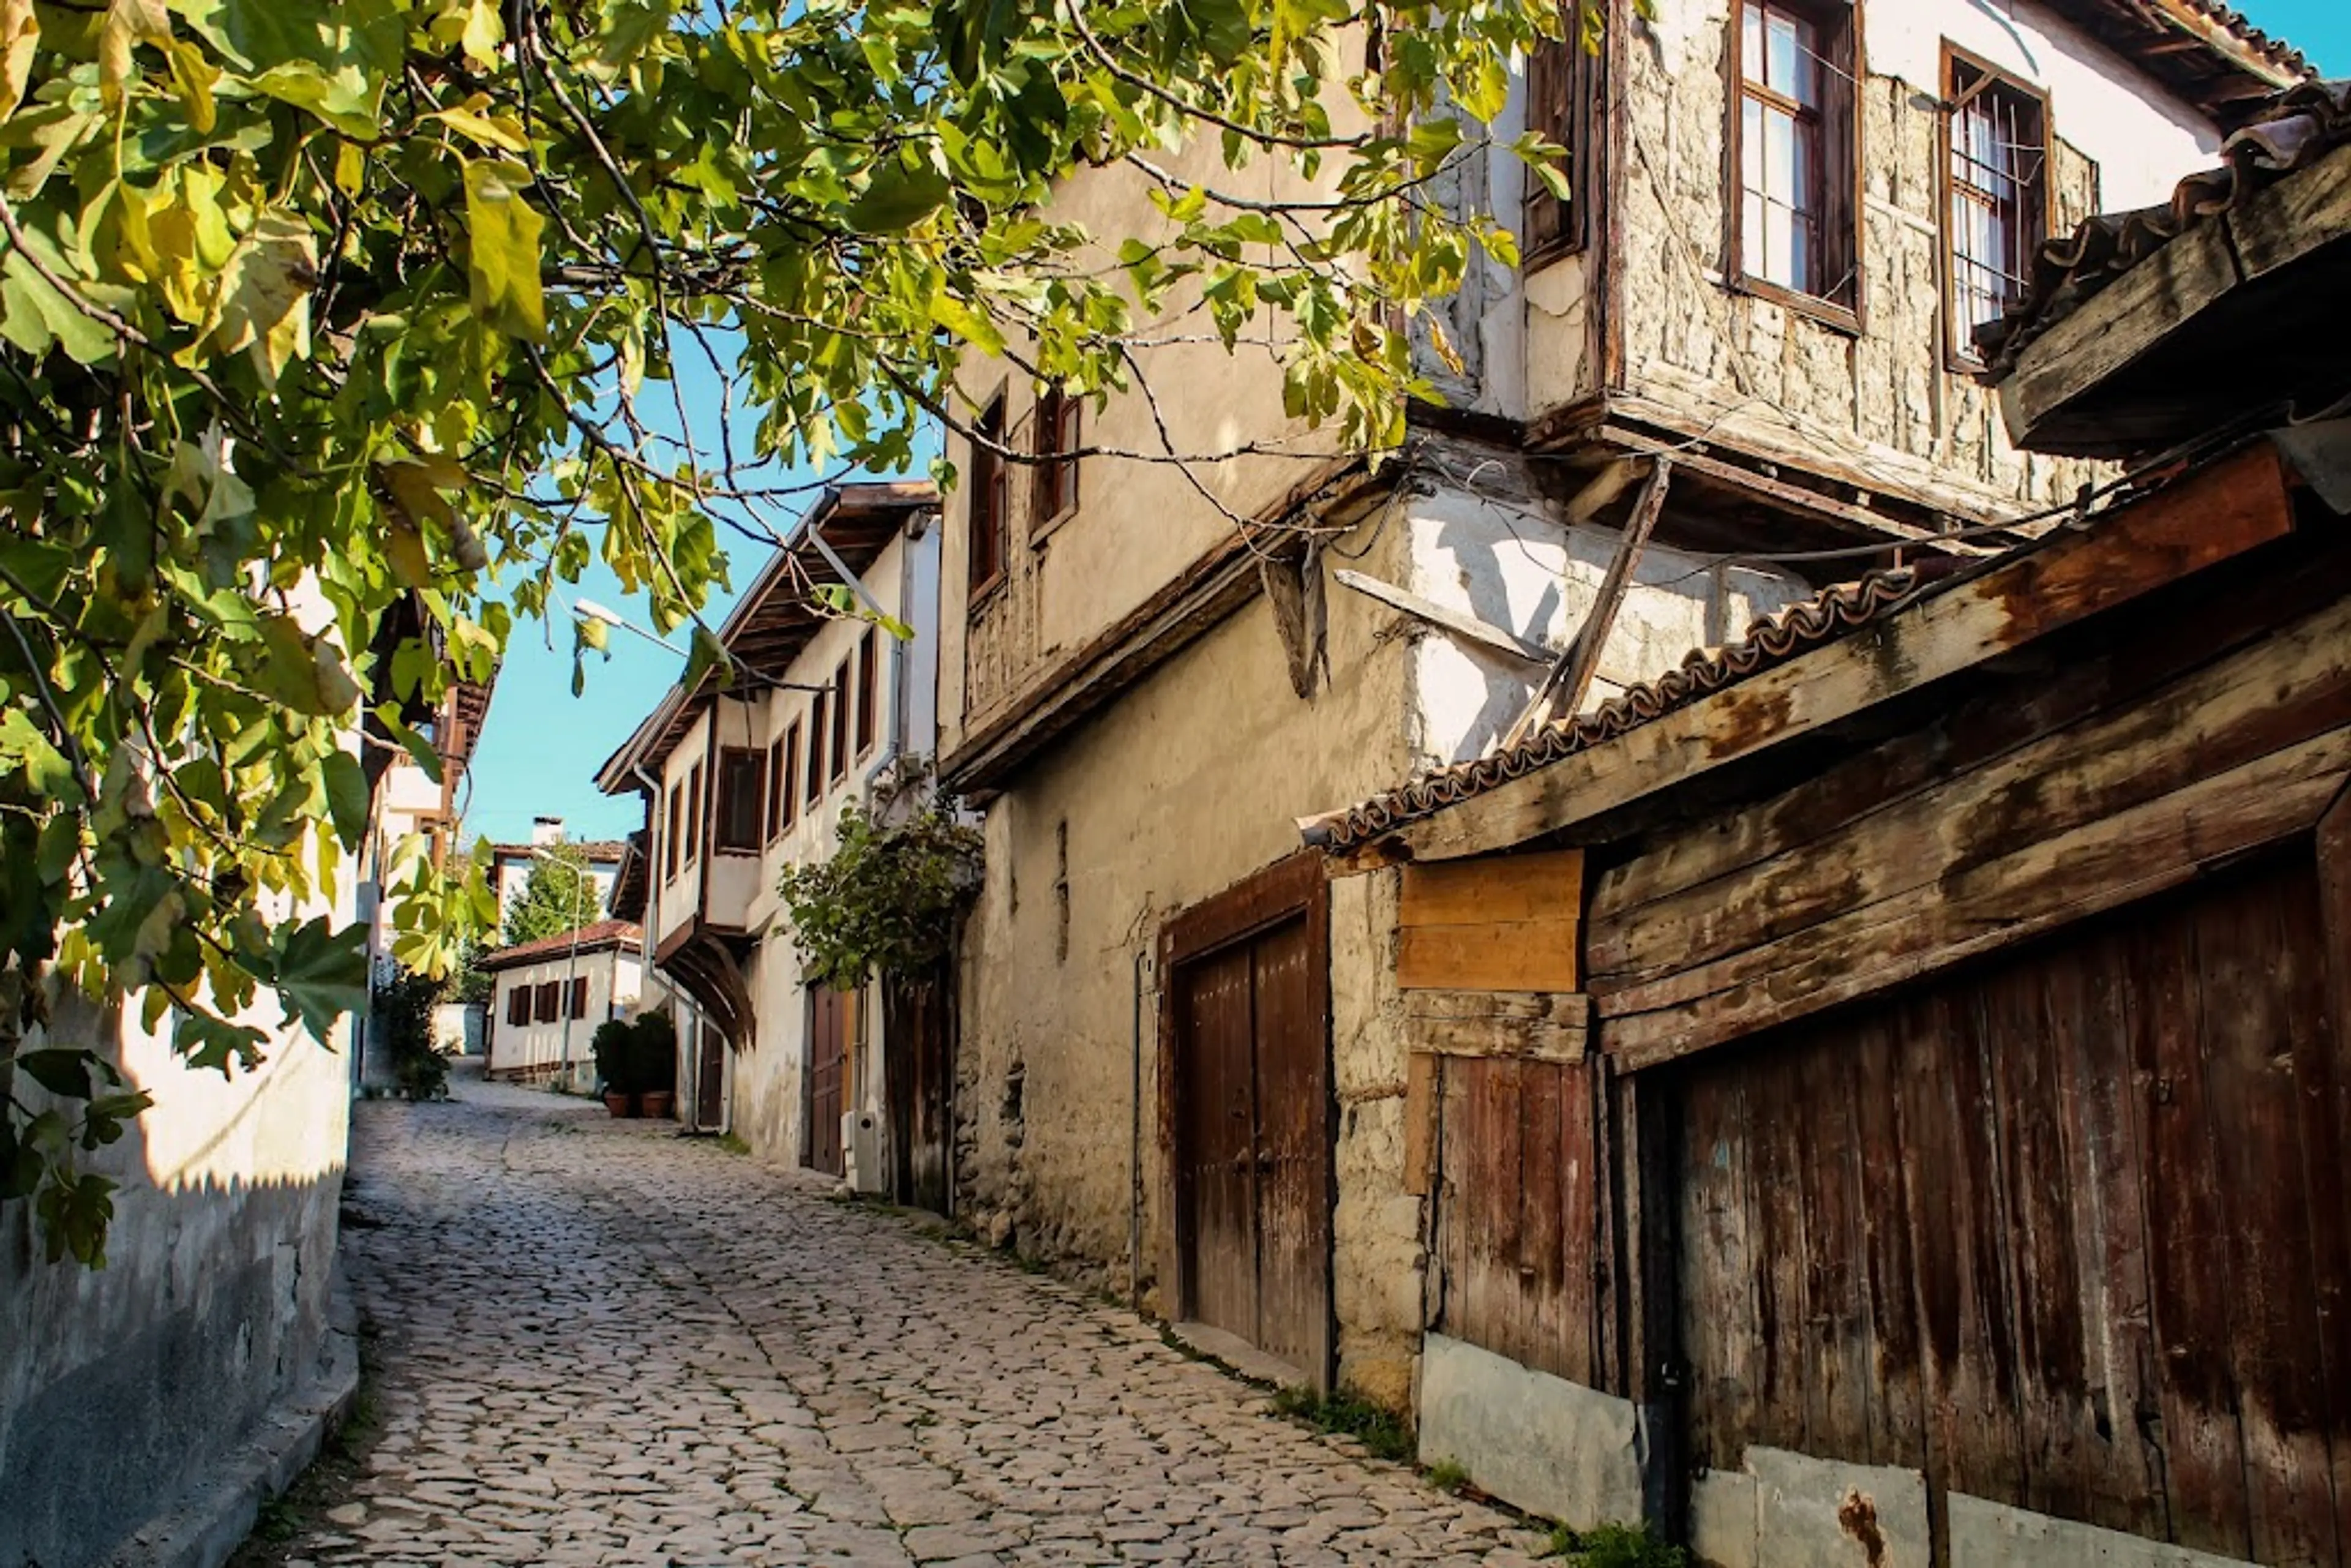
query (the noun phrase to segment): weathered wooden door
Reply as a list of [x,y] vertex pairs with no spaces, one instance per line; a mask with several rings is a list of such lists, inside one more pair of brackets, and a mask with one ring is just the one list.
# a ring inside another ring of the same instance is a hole
[[[1299,888],[1286,867],[1276,877],[1243,888],[1171,931],[1170,1019],[1173,1026],[1173,1120],[1179,1284],[1184,1316],[1231,1333],[1299,1368],[1318,1385],[1327,1378],[1330,1343],[1330,1098],[1327,1061],[1327,974],[1318,885]],[[1218,925],[1239,926],[1228,940],[1186,954],[1180,937],[1213,936]]]
[[695,1119],[697,1129],[716,1132],[726,1125],[726,1040],[724,1032],[707,1020],[696,1019],[697,1041]]
[[836,1176],[845,1175],[841,1133],[850,1034],[853,1023],[854,998],[829,987],[811,987],[808,1105],[809,1116],[807,1166]]
[[951,1201],[950,1159],[953,1131],[951,1107],[952,1052],[951,975],[944,966],[922,977],[890,977],[883,985],[883,1072],[889,1113],[893,1197],[896,1201],[945,1215]]
[[2223,1556],[2280,1564],[2351,1563],[2351,1520],[2338,1486],[2351,1442],[2351,1393],[2338,1304],[2351,1300],[2351,1220],[2340,1178],[2351,1135],[2351,1041],[2332,1037],[2325,991],[2331,956],[2312,860],[2300,848],[1885,1000],[1823,1016],[1691,1065],[1678,1080],[1680,1333],[1688,1365],[1690,1460],[1735,1471],[1750,1444],[1924,1471],[1934,1489],[2126,1531]]

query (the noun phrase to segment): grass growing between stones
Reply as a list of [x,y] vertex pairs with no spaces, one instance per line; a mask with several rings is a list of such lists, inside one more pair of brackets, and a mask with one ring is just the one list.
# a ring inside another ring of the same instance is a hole
[[1402,1418],[1394,1412],[1355,1395],[1342,1392],[1325,1395],[1301,1385],[1280,1388],[1271,1401],[1275,1413],[1299,1422],[1322,1434],[1352,1437],[1376,1458],[1409,1463],[1415,1451],[1414,1437]]
[[1469,1478],[1465,1467],[1450,1458],[1437,1461],[1426,1468],[1426,1476],[1431,1485],[1445,1492],[1458,1494],[1468,1487]]
[[347,1499],[364,1472],[364,1458],[381,1431],[375,1400],[372,1358],[362,1333],[360,1379],[346,1417],[326,1439],[318,1457],[286,1492],[266,1500],[259,1507],[254,1530],[229,1560],[225,1568],[278,1568],[288,1561],[293,1542],[320,1521],[327,1511]]
[[726,1153],[737,1155],[747,1156],[751,1153],[750,1146],[738,1134],[730,1131],[722,1134],[715,1140],[716,1146]]
[[1643,1527],[1611,1523],[1579,1531],[1565,1525],[1555,1525],[1545,1556],[1583,1568],[1687,1568],[1689,1560],[1684,1549],[1655,1538]]

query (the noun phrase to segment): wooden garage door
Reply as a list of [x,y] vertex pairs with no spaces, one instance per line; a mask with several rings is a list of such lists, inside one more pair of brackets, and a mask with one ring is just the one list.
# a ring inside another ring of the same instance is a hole
[[1926,1469],[1932,1485],[2262,1563],[2345,1563],[2351,1554],[2351,1202],[2343,1157],[2351,1138],[2351,1054],[2327,1028],[2327,948],[2308,847],[1900,998],[1798,1025],[1689,1069],[1679,1082],[1680,1316],[1693,1461],[1736,1469],[1748,1444]]
[[1320,951],[1304,911],[1222,948],[1177,965],[1174,978],[1178,1239],[1185,1315],[1236,1334],[1321,1381],[1328,1352],[1329,1295],[1328,1089]]

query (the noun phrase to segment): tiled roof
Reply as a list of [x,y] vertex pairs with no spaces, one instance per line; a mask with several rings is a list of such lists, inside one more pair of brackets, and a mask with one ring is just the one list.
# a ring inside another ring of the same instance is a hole
[[575,947],[580,951],[601,950],[606,946],[640,944],[643,933],[635,923],[620,920],[607,920],[486,954],[475,961],[477,969],[496,970],[569,954]]
[[1629,688],[1593,710],[1550,724],[1511,749],[1432,771],[1389,793],[1300,825],[1310,845],[1333,851],[1349,848],[1477,796],[1620,735],[1875,621],[1912,601],[1921,589],[1921,576],[1910,568],[1879,571],[1824,591],[1751,624],[1743,639],[1724,648],[1693,651],[1679,667],[1656,679]]
[[2128,271],[2189,229],[2241,205],[2261,191],[2351,141],[2351,81],[2313,82],[2287,89],[2223,143],[2221,167],[2193,172],[2179,182],[2166,205],[2091,217],[2071,235],[2045,242],[2034,259],[2025,295],[2002,319],[1980,328],[1976,336],[1991,378],[2004,376],[2030,343]]
[[513,843],[495,844],[491,848],[494,860],[501,861],[531,858],[539,849],[576,851],[583,859],[593,864],[616,863],[621,860],[627,847],[625,841],[575,841],[566,840],[549,844]]

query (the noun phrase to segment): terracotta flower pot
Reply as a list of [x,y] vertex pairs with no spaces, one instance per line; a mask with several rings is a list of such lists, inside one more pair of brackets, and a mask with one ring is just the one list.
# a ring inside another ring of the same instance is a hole
[[674,1094],[670,1091],[647,1091],[641,1095],[642,1114],[648,1119],[670,1119],[673,1115]]
[[617,1092],[607,1092],[604,1095],[604,1102],[611,1115],[615,1118],[631,1118],[638,1113],[635,1097],[630,1094]]

